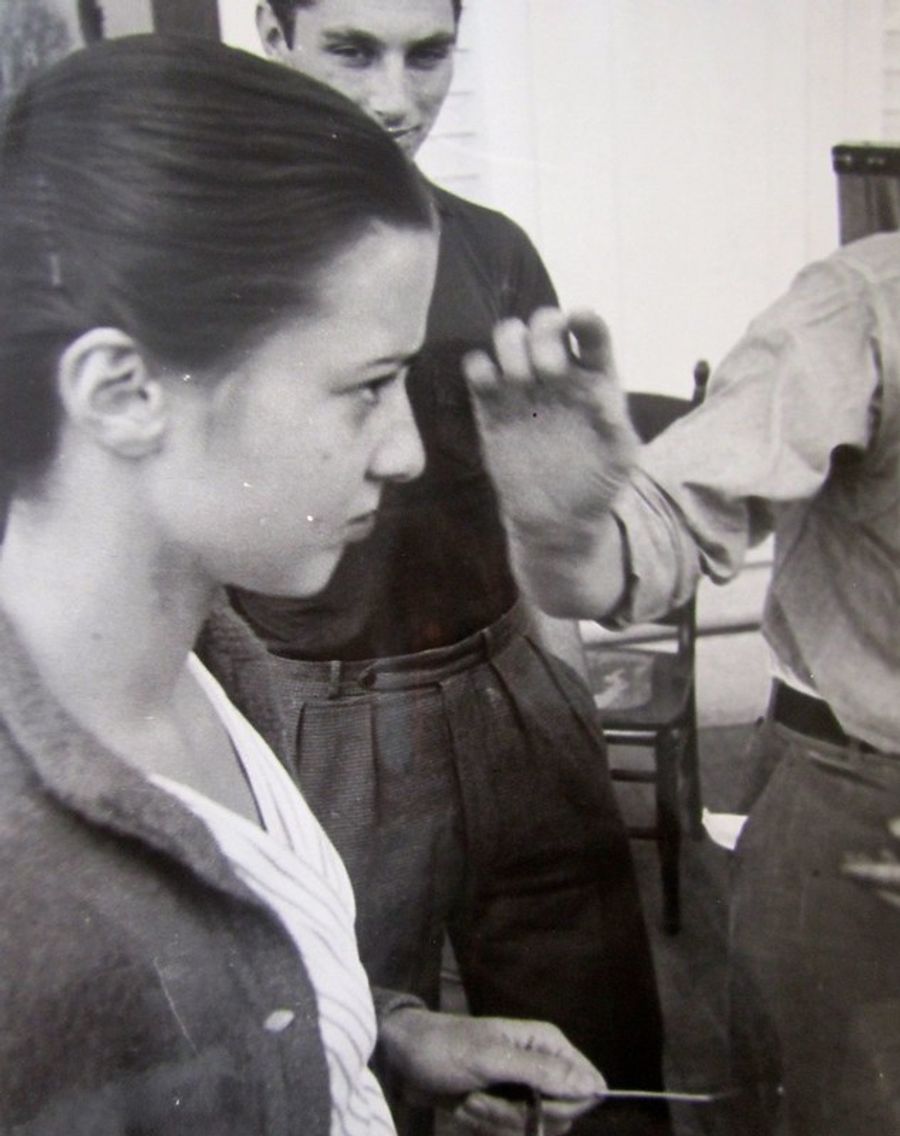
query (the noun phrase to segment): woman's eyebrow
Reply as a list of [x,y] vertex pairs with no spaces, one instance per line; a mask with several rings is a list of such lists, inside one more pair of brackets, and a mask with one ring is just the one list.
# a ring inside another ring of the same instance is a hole
[[399,370],[409,367],[413,363],[420,353],[418,350],[414,352],[406,355],[390,355],[371,360],[367,362],[366,366],[374,368],[391,367]]

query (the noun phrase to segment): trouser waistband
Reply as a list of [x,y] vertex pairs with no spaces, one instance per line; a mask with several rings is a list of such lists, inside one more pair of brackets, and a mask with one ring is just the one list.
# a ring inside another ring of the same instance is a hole
[[525,606],[519,602],[492,624],[453,644],[406,655],[362,660],[296,660],[273,655],[277,669],[300,682],[320,686],[329,697],[372,691],[412,689],[431,685],[489,660],[529,627]]
[[846,734],[827,702],[799,690],[779,680],[773,680],[768,716],[773,720],[801,734],[829,744],[853,748],[863,753],[877,753],[882,752],[876,747],[862,740]]

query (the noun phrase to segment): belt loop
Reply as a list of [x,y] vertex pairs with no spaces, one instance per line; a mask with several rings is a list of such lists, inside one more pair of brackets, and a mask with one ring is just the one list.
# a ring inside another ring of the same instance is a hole
[[341,660],[331,660],[329,664],[329,682],[327,696],[328,699],[335,699],[339,697],[340,689],[342,666]]
[[485,661],[491,658],[493,653],[493,636],[491,627],[487,627],[479,630],[478,634],[479,644],[479,648]]

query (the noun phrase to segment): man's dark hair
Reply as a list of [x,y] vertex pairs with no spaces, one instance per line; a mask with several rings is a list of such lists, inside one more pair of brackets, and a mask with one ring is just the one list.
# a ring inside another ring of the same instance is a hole
[[[269,0],[270,6],[283,31],[288,46],[292,46],[293,42],[296,11],[301,8],[310,8],[316,6],[317,0]],[[452,0],[453,11],[456,22],[460,20],[462,9],[462,0]]]

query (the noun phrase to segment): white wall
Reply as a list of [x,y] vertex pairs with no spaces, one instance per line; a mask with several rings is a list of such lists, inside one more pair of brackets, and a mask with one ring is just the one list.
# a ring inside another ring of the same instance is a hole
[[151,31],[153,26],[152,0],[103,0],[104,32],[108,38],[137,33]]
[[219,19],[221,38],[226,44],[262,55],[259,39],[256,31],[255,18],[256,0],[218,0]]
[[538,240],[567,303],[598,306],[614,327],[621,369],[628,386],[686,392],[693,362],[701,354],[716,362],[741,333],[749,317],[777,295],[804,261],[829,251],[837,242],[836,188],[830,165],[830,145],[846,138],[876,138],[880,129],[881,1],[877,0],[534,0],[529,6],[539,201]]
[[884,0],[884,64],[883,69],[884,77],[883,122],[885,139],[900,140],[900,0]]

